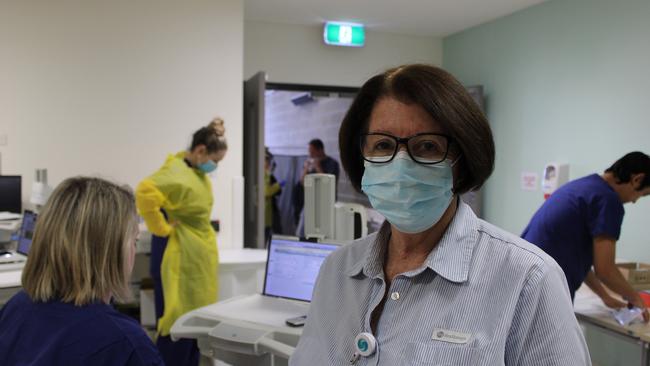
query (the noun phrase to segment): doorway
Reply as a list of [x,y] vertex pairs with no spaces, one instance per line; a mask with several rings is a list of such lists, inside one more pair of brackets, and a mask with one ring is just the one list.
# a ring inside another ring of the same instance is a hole
[[[304,164],[308,157],[308,145],[314,138],[322,141],[326,155],[340,164],[338,141],[339,127],[359,88],[300,84],[267,83],[265,72],[260,72],[244,83],[244,179],[245,183],[244,222],[244,247],[265,248],[269,229],[275,234],[297,236],[304,197],[300,181]],[[372,209],[366,196],[355,191],[347,177],[341,169],[336,188],[337,201],[363,204],[367,208],[369,233],[378,229],[384,218]],[[471,206],[477,216],[482,217],[482,191],[464,193],[462,199]],[[467,90],[481,109],[485,111],[485,99],[482,86],[470,86]],[[265,195],[269,182],[277,183],[282,187],[269,198]],[[272,157],[269,166],[264,167],[268,156]],[[267,210],[267,203],[273,207]]]
[[[340,165],[338,142],[338,129],[359,88],[300,84],[266,83],[264,73],[259,73],[245,82],[244,115],[244,150],[245,198],[244,247],[265,248],[269,227],[274,234],[295,236],[300,222],[303,202],[303,192],[300,180],[305,162],[309,159],[308,150],[309,143],[315,139],[322,141],[325,154]],[[359,203],[370,208],[366,196],[356,192],[340,168],[336,191],[338,201]],[[269,183],[281,185],[280,191],[274,190],[272,197],[267,197]],[[265,166],[266,158],[271,157],[269,167]],[[272,206],[269,211],[268,204]]]

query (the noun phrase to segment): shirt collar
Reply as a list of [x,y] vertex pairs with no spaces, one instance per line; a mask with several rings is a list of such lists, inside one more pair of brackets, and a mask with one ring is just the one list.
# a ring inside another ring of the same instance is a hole
[[[409,276],[421,273],[424,269],[429,268],[442,277],[452,282],[462,283],[467,281],[473,250],[478,240],[478,219],[469,206],[461,201],[453,219],[437,246],[431,251],[424,263],[422,268],[409,272]],[[361,273],[370,278],[383,277],[383,265],[388,236],[380,233],[367,238],[370,242],[366,249],[364,257],[349,267],[345,273],[352,277]]]
[[366,277],[373,278],[383,276],[383,266],[385,249],[388,239],[390,236],[390,225],[386,220],[382,225],[379,231],[370,235],[363,239],[368,242],[368,244],[363,252],[363,254],[357,261],[351,261],[351,265],[345,270],[345,274],[353,278],[363,272]]

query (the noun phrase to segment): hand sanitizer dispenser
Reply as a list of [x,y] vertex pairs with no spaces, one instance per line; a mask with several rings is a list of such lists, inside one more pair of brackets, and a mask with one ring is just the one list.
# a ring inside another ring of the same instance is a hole
[[569,178],[569,165],[561,163],[550,163],[545,166],[543,174],[542,186],[542,190],[545,200],[556,190],[563,184],[568,182]]
[[48,185],[47,180],[47,169],[36,169],[36,177],[32,185],[32,190],[30,200],[30,202],[36,206],[38,212],[42,206],[44,206],[52,192],[52,188]]

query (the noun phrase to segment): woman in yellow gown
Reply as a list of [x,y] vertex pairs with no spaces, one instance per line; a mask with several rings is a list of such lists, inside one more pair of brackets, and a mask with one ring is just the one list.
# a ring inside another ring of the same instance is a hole
[[215,171],[227,150],[223,120],[218,118],[193,134],[192,143],[189,150],[170,155],[160,169],[140,182],[136,190],[136,202],[139,212],[153,236],[152,243],[151,270],[156,288],[156,305],[158,338],[157,344],[166,365],[198,365],[199,353],[195,340],[183,340],[173,343],[169,336],[171,327],[177,318],[189,311],[216,302],[218,291],[218,256],[215,233],[210,222],[213,199],[211,183],[207,174]]

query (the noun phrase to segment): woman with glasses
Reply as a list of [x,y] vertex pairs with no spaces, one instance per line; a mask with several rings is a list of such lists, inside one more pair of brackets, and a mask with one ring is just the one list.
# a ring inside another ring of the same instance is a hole
[[495,150],[491,131],[486,118],[463,87],[447,72],[429,65],[405,65],[372,77],[363,86],[342,122],[339,137],[341,161],[353,185],[368,196],[371,205],[387,219],[379,231],[342,248],[328,257],[321,268],[306,326],[297,348],[290,361],[290,365],[585,365],[590,363],[587,348],[573,312],[563,273],[556,263],[539,249],[517,237],[478,219],[458,195],[481,187],[493,170]]

